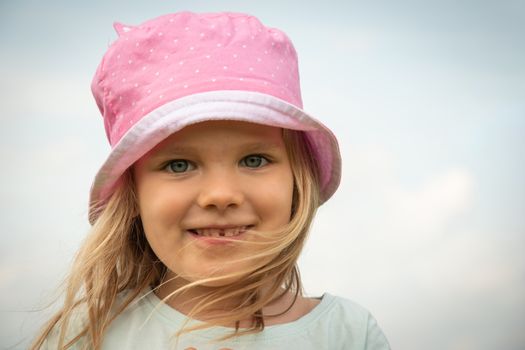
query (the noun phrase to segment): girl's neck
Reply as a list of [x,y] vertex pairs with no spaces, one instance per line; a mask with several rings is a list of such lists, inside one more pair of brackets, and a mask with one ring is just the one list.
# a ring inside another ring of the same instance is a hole
[[[283,295],[262,308],[262,312],[264,316],[264,321],[267,326],[272,325],[286,323],[296,320],[310,312],[321,300],[316,299],[306,298],[300,295],[295,298],[295,293],[288,291]],[[179,288],[183,287],[186,283],[174,280],[163,283],[157,288],[155,292],[158,297],[163,300],[167,298],[166,302],[169,306],[186,315],[189,314],[199,301],[202,296],[206,295],[217,287],[198,286],[176,294],[170,297],[171,293]],[[230,309],[238,305],[238,299],[229,299],[214,307],[222,311]],[[205,322],[206,318],[215,316],[213,311],[194,317]],[[252,323],[252,319],[240,320],[240,327],[250,327]],[[272,297],[277,297],[283,293],[284,289],[279,289]],[[269,292],[269,287],[261,288],[263,294]],[[223,325],[229,327],[233,327],[236,325]]]

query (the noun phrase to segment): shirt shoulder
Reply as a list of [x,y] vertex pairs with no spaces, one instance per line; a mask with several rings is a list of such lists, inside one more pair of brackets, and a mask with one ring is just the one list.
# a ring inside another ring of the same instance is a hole
[[326,293],[323,298],[325,301],[325,309],[319,318],[316,327],[320,333],[324,333],[327,339],[333,339],[329,348],[368,350],[390,350],[390,346],[386,337],[373,316],[370,311],[353,301],[348,299]]

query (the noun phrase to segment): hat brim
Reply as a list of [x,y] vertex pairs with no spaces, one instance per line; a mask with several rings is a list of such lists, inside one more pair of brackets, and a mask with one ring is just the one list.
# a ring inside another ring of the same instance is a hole
[[89,221],[93,224],[96,220],[97,213],[111,195],[123,173],[145,154],[170,135],[191,124],[215,120],[232,120],[249,122],[289,129],[303,131],[311,145],[312,151],[318,165],[320,177],[320,198],[322,203],[332,196],[339,184],[341,173],[341,161],[337,140],[331,131],[321,123],[297,107],[273,96],[256,92],[227,90],[229,91],[215,91],[196,94],[181,98],[167,103],[147,114],[128,130],[114,147],[98,172],[91,188]]

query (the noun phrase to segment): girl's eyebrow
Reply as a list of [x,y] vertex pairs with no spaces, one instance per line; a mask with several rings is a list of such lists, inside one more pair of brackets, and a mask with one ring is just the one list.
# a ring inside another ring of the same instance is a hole
[[[284,148],[284,147],[274,142],[248,142],[235,145],[235,147],[240,149],[244,152],[267,152],[276,151]],[[196,146],[183,145],[179,144],[177,145],[171,145],[164,148],[159,151],[157,155],[182,154],[194,154],[203,150],[200,147]]]

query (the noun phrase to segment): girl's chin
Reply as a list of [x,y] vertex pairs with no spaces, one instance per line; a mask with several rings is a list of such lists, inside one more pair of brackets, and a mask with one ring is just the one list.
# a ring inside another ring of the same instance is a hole
[[239,274],[240,270],[230,270],[232,271],[224,270],[218,271],[214,268],[209,270],[189,271],[184,275],[180,275],[178,279],[175,273],[171,272],[166,276],[165,281],[171,281],[165,286],[171,289],[176,289],[192,283],[199,282],[199,286],[208,287],[222,287],[238,281],[245,277],[248,273]]

